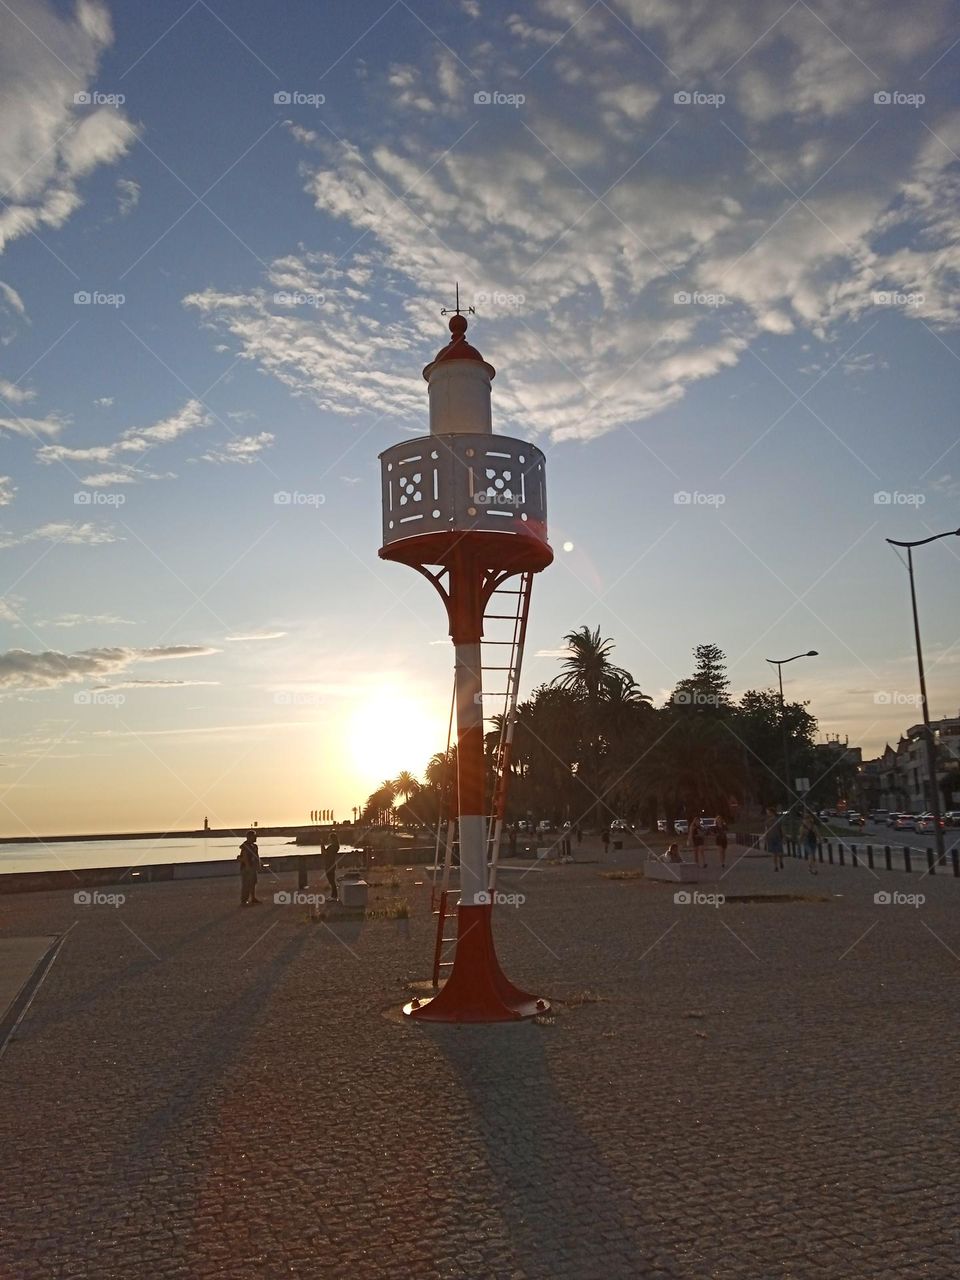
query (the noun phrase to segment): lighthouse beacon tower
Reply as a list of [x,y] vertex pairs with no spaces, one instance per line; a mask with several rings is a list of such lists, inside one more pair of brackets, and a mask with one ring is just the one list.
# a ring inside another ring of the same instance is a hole
[[458,772],[456,816],[459,822],[460,884],[456,947],[451,974],[434,999],[414,1002],[405,1009],[411,1017],[431,1021],[510,1022],[543,1011],[547,1004],[516,988],[502,973],[495,953],[487,849],[488,808],[485,802],[481,643],[485,610],[508,577],[536,573],[552,563],[553,554],[547,540],[545,473],[543,452],[526,442],[492,432],[491,385],[496,371],[466,339],[468,321],[458,305],[449,322],[451,338],[422,373],[428,384],[430,435],[402,442],[382,453],[383,541],[379,557],[409,565],[431,580],[445,604],[455,653],[455,688]]

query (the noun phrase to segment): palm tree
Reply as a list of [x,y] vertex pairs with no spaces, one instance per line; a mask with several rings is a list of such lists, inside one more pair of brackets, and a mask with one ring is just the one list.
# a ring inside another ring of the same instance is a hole
[[602,638],[598,627],[592,633],[586,625],[568,634],[563,638],[570,653],[561,661],[564,671],[552,683],[558,687],[570,690],[595,707],[609,690],[611,684],[619,679],[633,682],[630,673],[612,663],[610,655],[615,646],[612,640]]
[[611,654],[615,646],[612,640],[601,637],[599,626],[592,631],[585,625],[563,637],[569,651],[562,664],[564,670],[552,683],[557,688],[572,693],[580,705],[585,757],[578,772],[595,805],[604,804],[600,794],[603,729],[602,704],[613,700],[619,703],[649,701],[639,690],[630,673],[612,662]]
[[420,789],[421,785],[418,779],[408,770],[402,770],[393,781],[393,785],[396,795],[402,795],[406,801],[417,794]]

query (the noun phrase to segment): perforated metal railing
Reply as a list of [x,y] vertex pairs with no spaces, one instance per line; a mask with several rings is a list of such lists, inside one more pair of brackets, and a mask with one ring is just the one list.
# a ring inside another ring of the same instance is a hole
[[546,541],[546,496],[544,455],[537,447],[515,438],[490,434],[431,435],[400,443],[381,453],[383,502],[383,546],[407,537],[439,531],[481,529],[509,533],[534,534]]

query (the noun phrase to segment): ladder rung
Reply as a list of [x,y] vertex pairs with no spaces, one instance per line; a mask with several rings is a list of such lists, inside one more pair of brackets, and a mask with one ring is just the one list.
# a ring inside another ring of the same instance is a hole
[[519,596],[525,594],[524,591],[520,590],[496,588],[491,594],[491,596],[496,595],[508,595]]
[[515,615],[507,615],[485,614],[484,617],[484,621],[491,620],[504,620],[515,621]]
[[438,967],[439,968],[452,967],[454,963],[453,961],[440,961]]

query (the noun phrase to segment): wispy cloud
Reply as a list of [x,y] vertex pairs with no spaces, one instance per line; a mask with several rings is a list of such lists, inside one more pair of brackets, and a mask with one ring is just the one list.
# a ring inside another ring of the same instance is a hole
[[109,526],[85,522],[77,524],[65,522],[50,522],[31,530],[22,533],[0,532],[0,550],[37,541],[47,541],[72,545],[100,545],[124,540]]
[[85,625],[137,625],[132,620],[110,614],[95,614],[67,613],[54,618],[41,620],[35,623],[36,627],[53,626],[60,628],[69,629]]
[[130,428],[112,443],[87,446],[70,446],[59,444],[42,445],[36,452],[36,460],[42,464],[119,463],[120,468],[88,477],[84,482],[94,487],[119,484],[133,484],[141,481],[172,478],[171,473],[148,472],[137,466],[134,459],[145,455],[157,447],[169,444],[190,432],[208,425],[212,419],[210,414],[198,400],[190,399],[177,412],[148,426]]
[[128,216],[139,204],[141,190],[140,186],[135,180],[124,178],[117,179],[116,187],[119,213],[122,218]]
[[18,0],[16,15],[7,5],[0,54],[0,83],[3,87],[4,140],[0,144],[0,188],[4,193],[4,206],[0,214],[0,249],[18,237],[62,226],[83,203],[78,183],[95,169],[118,159],[133,144],[137,132],[119,108],[75,99],[76,93],[91,87],[103,53],[114,41],[109,11],[99,0],[82,0],[71,14],[62,14],[47,0]]
[[68,424],[70,420],[61,415],[54,413],[48,415],[44,418],[16,417],[0,417],[0,431],[5,431],[30,438],[47,437],[54,437],[60,434]]
[[264,431],[258,434],[238,437],[221,446],[212,449],[202,455],[204,461],[219,464],[227,463],[248,464],[258,461],[262,453],[274,444],[275,437],[272,433]]
[[0,654],[0,688],[15,689],[51,689],[62,685],[93,680],[102,681],[139,663],[206,657],[221,651],[213,647],[202,645],[172,645],[141,648],[116,647],[88,649],[71,654],[55,651],[31,652],[17,648]]
[[254,632],[224,637],[225,641],[230,643],[239,642],[252,642],[265,641],[282,638],[287,635],[287,632],[282,630],[276,630],[274,631],[268,631]]

